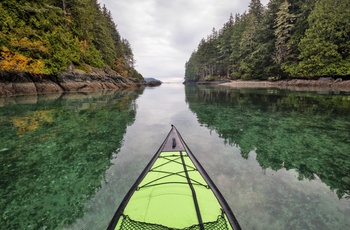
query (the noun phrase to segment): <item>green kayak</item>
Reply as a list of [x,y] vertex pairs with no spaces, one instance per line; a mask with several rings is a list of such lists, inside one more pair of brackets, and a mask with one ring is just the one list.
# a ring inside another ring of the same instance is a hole
[[119,229],[138,230],[153,229],[157,230],[176,229],[194,230],[213,229],[241,229],[233,213],[225,200],[213,182],[187,146],[180,134],[173,125],[170,131],[163,143],[129,191],[121,203],[109,225],[108,229]]

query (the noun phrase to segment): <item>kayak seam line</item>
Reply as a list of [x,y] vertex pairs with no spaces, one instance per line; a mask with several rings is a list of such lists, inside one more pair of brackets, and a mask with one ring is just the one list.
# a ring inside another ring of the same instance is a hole
[[195,189],[194,188],[192,184],[191,179],[189,176],[186,165],[184,159],[184,157],[182,151],[180,151],[180,154],[184,169],[184,173],[185,172],[189,187],[190,187],[192,193],[192,197],[194,202],[195,207],[198,221],[199,222],[199,226],[201,230],[204,230],[203,222],[202,219],[198,202]]

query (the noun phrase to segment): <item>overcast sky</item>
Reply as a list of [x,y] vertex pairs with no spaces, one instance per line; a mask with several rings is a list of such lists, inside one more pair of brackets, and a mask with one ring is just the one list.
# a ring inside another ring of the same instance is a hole
[[[99,0],[101,7],[104,3],[112,13],[113,18],[122,37],[127,39],[131,44],[136,62],[136,69],[145,77],[154,77],[163,81],[183,81],[185,69],[185,63],[189,58],[191,54],[197,47],[201,39],[207,37],[212,31],[213,26],[218,31],[228,19],[231,14],[242,13],[247,10],[250,0]],[[266,6],[269,0],[261,0],[261,3]]]

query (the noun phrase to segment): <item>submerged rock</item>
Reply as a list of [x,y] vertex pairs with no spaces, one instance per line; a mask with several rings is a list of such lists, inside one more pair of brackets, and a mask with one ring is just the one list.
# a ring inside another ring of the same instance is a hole
[[11,149],[7,148],[2,148],[1,150],[0,148],[0,153],[9,151]]

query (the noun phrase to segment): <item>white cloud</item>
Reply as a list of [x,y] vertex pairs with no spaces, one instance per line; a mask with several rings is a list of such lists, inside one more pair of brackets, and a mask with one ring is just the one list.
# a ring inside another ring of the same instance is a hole
[[[218,31],[228,19],[231,13],[242,13],[247,10],[250,0],[147,0],[99,0],[101,5],[105,4],[107,8],[111,11],[115,22],[122,37],[126,38],[131,43],[136,61],[136,69],[146,77],[154,77],[166,82],[169,78],[183,78],[184,74],[184,66],[191,54],[197,47],[200,40],[210,34],[214,26]],[[269,0],[262,0],[261,2],[266,5]]]

